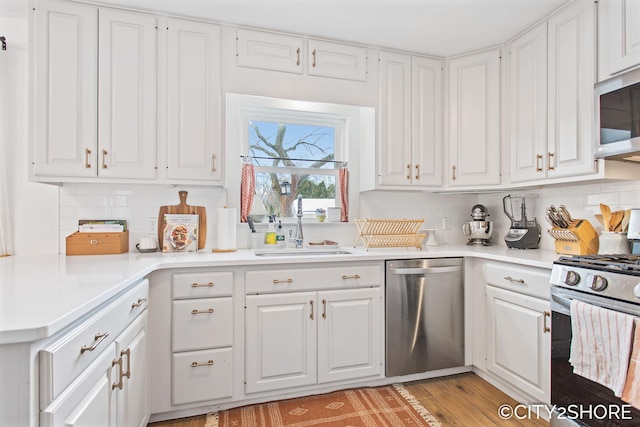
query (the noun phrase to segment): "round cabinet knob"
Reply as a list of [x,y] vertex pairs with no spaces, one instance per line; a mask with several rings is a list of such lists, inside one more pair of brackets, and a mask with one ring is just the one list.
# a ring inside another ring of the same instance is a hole
[[571,286],[575,286],[579,283],[580,279],[580,275],[576,272],[572,270],[566,270],[563,275],[562,280],[565,284]]
[[590,288],[594,291],[598,291],[596,292],[602,291],[606,288],[608,284],[607,279],[601,276],[597,275],[593,275],[588,278],[587,283],[589,287]]

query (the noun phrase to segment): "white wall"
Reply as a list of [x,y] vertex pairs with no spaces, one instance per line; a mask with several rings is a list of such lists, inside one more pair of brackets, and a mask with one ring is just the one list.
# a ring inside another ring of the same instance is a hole
[[28,27],[26,17],[27,1],[22,3],[24,10],[24,16],[16,18],[16,9],[6,10],[0,7],[0,35],[5,36],[7,40],[7,51],[0,51],[0,147],[6,159],[3,165],[9,188],[9,203],[12,215],[9,219],[14,233],[14,254],[57,252],[58,246],[58,187],[28,182],[28,65]]

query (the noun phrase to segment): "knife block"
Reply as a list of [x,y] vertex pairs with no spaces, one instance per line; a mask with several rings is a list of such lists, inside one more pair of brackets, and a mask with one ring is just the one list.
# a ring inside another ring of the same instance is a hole
[[568,228],[559,228],[555,227],[548,231],[551,236],[555,238],[555,252],[559,254],[576,255],[589,255],[598,253],[599,245],[599,238],[596,231],[588,220],[583,219],[579,219],[572,222]]

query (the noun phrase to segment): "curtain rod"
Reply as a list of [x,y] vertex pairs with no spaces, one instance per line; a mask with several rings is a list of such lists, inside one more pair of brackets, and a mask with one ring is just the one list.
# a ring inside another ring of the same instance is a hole
[[253,156],[241,155],[240,157],[246,160],[256,159],[279,160],[303,161],[316,162],[329,162],[334,163],[345,164],[348,162],[336,160],[309,159],[289,158],[277,157],[257,156]]

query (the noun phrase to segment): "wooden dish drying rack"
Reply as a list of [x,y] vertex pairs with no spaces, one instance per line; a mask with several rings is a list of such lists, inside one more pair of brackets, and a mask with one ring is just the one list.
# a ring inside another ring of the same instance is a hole
[[361,238],[365,249],[387,247],[414,247],[418,249],[422,248],[421,242],[426,235],[425,233],[418,233],[420,227],[423,223],[425,219],[375,219],[363,218],[354,220],[359,231],[359,235],[354,245],[354,248],[359,242]]

